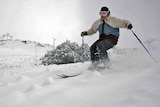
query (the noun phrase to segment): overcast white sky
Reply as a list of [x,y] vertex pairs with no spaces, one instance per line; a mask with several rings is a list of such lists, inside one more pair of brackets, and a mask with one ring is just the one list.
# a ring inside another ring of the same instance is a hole
[[[56,45],[57,45],[63,42],[67,39],[81,44],[81,39],[80,35],[81,31],[89,29],[95,20],[99,19],[99,11],[102,6],[106,6],[109,7],[112,16],[115,16],[121,18],[127,19],[132,22],[134,27],[133,29],[142,40],[143,42],[152,36],[159,38],[160,30],[160,16],[159,12],[160,8],[159,9],[160,0],[151,0],[153,1],[147,0],[0,0],[0,35],[7,33],[10,33],[15,39],[30,40],[51,44],[53,43],[53,36],[56,40]],[[119,46],[131,46],[138,42],[136,40],[130,31],[125,29],[121,29],[121,34],[119,42]],[[89,43],[89,45],[93,43],[98,37],[98,33],[94,35],[89,37],[85,37],[85,42]]]

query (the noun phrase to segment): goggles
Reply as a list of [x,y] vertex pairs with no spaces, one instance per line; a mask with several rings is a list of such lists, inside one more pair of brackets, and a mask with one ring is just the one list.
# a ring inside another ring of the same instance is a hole
[[108,16],[106,15],[110,12],[108,11],[101,11],[99,12],[100,16]]

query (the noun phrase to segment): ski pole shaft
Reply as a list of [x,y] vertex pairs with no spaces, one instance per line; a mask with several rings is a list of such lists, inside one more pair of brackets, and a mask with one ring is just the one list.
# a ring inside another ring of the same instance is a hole
[[82,36],[82,63],[84,63],[84,36]]
[[154,58],[149,51],[144,45],[135,33],[132,29],[131,30],[133,34],[137,39],[140,43],[150,56],[155,63],[157,63],[157,62]]

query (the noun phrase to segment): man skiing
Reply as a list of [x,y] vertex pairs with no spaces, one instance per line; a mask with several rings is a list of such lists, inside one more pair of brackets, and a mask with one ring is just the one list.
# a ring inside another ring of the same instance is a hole
[[125,28],[132,29],[132,24],[128,20],[116,18],[117,17],[112,17],[110,14],[110,10],[106,7],[102,7],[99,13],[101,17],[101,18],[95,21],[89,30],[85,31],[82,32],[81,35],[82,36],[92,35],[98,31],[99,33],[99,39],[90,47],[91,57],[92,64],[89,69],[95,69],[96,67],[99,63],[103,63],[106,66],[109,61],[107,50],[108,50],[117,44],[119,36],[119,28]]

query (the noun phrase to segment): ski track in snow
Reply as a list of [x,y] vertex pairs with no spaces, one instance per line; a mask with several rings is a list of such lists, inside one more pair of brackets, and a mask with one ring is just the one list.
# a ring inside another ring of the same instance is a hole
[[[106,69],[101,71],[90,71],[86,69],[90,64],[90,62],[70,64],[44,66],[40,65],[38,66],[28,65],[24,67],[17,68],[11,69],[6,69],[0,73],[0,107],[159,107],[160,103],[159,101],[160,97],[160,92],[159,94],[160,86],[159,82],[160,80],[160,71],[159,62],[157,65],[145,54],[144,50],[136,49],[119,49],[110,51],[110,56],[111,60],[110,65],[110,69]],[[83,73],[75,77],[67,78],[63,79],[56,75],[59,74],[74,75],[79,73]]]

